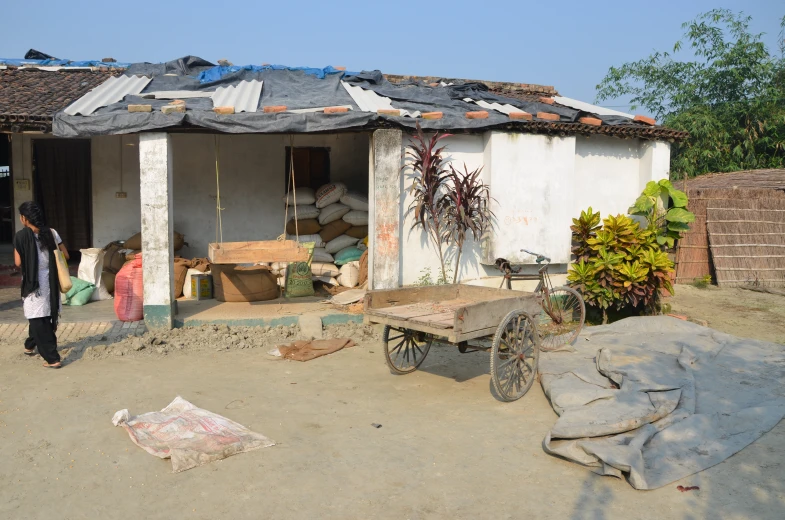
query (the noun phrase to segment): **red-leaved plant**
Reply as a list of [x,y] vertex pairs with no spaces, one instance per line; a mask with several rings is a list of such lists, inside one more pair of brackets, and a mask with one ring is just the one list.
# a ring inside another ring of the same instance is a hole
[[480,241],[492,223],[493,213],[490,208],[490,190],[488,185],[484,183],[480,177],[482,166],[470,172],[464,163],[463,173],[449,165],[450,173],[448,174],[449,186],[439,203],[439,209],[443,219],[444,241],[454,243],[457,247],[453,283],[457,283],[460,267],[460,262],[466,237],[470,234],[475,241]]
[[440,212],[440,201],[443,195],[442,191],[448,176],[445,166],[444,147],[437,147],[438,142],[452,134],[434,134],[429,140],[425,135],[418,122],[416,126],[416,133],[411,139],[411,144],[406,154],[408,162],[407,166],[412,169],[412,183],[410,191],[414,199],[409,209],[414,214],[414,221],[413,228],[421,226],[436,246],[439,256],[443,279],[446,279],[445,259],[442,245],[444,234],[443,218]]

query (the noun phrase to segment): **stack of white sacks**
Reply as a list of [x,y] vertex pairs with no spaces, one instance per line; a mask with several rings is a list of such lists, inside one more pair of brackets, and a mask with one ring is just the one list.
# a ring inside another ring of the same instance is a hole
[[[359,259],[367,248],[368,226],[368,196],[348,191],[343,183],[336,182],[325,185],[314,192],[311,188],[299,188],[282,199],[289,205],[288,209],[289,221],[286,226],[287,238],[301,242],[314,242],[315,246],[312,264],[313,279],[333,285],[341,285],[345,287],[357,287],[359,279]],[[277,274],[282,285],[286,267],[286,263],[273,263],[270,268]]]

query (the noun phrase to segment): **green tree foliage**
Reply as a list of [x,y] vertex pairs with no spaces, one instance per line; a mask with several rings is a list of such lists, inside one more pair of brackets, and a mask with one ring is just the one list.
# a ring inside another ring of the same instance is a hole
[[[749,27],[750,17],[723,9],[716,9],[683,24],[684,37],[675,44],[672,52],[657,52],[644,59],[611,68],[598,87],[597,101],[623,97],[630,98],[634,109],[641,105],[667,127],[689,132],[689,138],[674,145],[671,167],[673,179],[696,176],[704,173],[764,168],[785,168],[785,15],[781,21],[779,55],[770,53],[762,41],[762,34],[751,33]],[[687,46],[694,59],[681,62],[675,58],[678,53],[686,51]]]

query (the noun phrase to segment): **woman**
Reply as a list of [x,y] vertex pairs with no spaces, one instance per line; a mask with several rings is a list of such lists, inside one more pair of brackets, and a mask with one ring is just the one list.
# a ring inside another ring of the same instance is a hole
[[22,283],[22,293],[24,313],[29,322],[29,336],[25,342],[25,354],[33,357],[37,346],[39,354],[45,359],[44,368],[61,368],[61,359],[57,351],[57,339],[55,333],[57,329],[60,307],[60,289],[55,257],[55,250],[59,247],[67,260],[69,257],[67,251],[56,231],[46,226],[40,206],[34,202],[25,202],[19,208],[21,222],[24,227],[14,237],[15,260],[16,266],[21,268],[23,276]]

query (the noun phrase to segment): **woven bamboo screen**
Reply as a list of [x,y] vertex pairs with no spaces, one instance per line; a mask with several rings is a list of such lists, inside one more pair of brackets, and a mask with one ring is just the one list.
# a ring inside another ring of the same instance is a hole
[[718,285],[728,287],[750,284],[757,284],[767,286],[785,286],[785,197],[771,198],[723,199],[710,200],[707,209],[707,225],[710,248]]
[[[785,170],[755,170],[751,171],[704,175],[685,182],[680,180],[675,182],[676,187],[686,192],[689,198],[688,209],[696,214],[696,220],[678,243],[676,255],[676,283],[689,283],[696,279],[709,275],[716,281],[717,275],[709,246],[709,235],[706,223],[707,209],[712,201],[724,201],[785,198]],[[726,207],[722,202],[715,202],[710,207]]]

